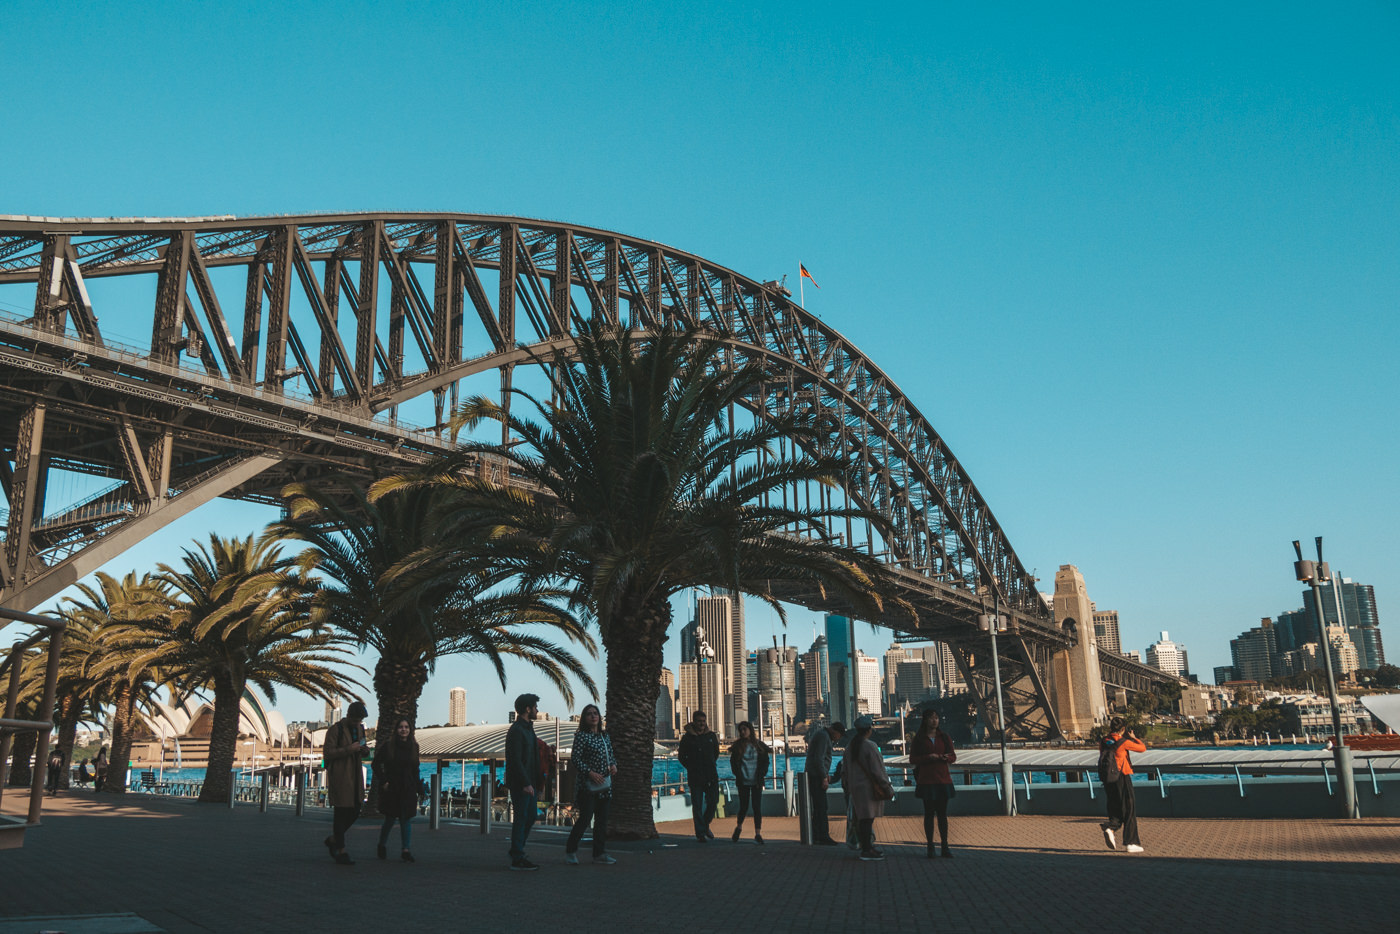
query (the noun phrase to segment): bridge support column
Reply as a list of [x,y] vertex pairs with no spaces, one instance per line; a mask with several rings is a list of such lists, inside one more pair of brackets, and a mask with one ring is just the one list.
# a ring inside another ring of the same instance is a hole
[[1093,727],[1108,715],[1097,651],[1092,611],[1083,576],[1074,565],[1062,565],[1056,573],[1054,603],[1056,620],[1071,637],[1072,645],[1054,656],[1051,666],[1049,693],[1062,729],[1068,735],[1086,736]]

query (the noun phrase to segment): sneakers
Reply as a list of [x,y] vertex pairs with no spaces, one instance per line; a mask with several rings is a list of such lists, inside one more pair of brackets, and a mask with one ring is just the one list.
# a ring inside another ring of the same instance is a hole
[[579,860],[576,853],[566,853],[565,858],[565,864],[576,866],[579,865]]
[[510,869],[514,871],[535,871],[539,869],[538,865],[523,857],[512,860]]
[[600,865],[615,865],[617,861],[608,854],[604,853],[594,857],[593,862]]
[[403,850],[401,853],[401,861],[409,863],[415,863],[416,861],[412,854],[409,850]]
[[1111,826],[1105,823],[1100,825],[1102,830],[1106,844],[1110,850],[1116,849],[1116,838],[1115,833]]
[[1144,848],[1142,846],[1134,844],[1130,844],[1126,846],[1126,851],[1129,853],[1140,853],[1144,852]]
[[345,850],[335,854],[335,863],[342,865],[354,865],[354,862]]
[[862,861],[882,861],[886,858],[883,853],[874,849],[860,851],[859,858]]

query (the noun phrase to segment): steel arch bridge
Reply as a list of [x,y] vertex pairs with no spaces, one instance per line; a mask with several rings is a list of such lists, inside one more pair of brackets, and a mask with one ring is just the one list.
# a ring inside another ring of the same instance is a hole
[[[999,652],[1011,734],[1044,739],[1060,732],[1045,686],[1050,656],[1069,644],[985,501],[937,432],[884,372],[835,330],[791,302],[781,285],[755,281],[693,254],[605,230],[508,216],[364,213],[313,216],[71,219],[0,216],[0,481],[9,504],[0,571],[0,603],[18,609],[34,607],[165,524],[218,496],[276,503],[285,484],[348,471],[370,473],[421,462],[449,448],[442,421],[465,379],[496,372],[502,397],[540,349],[567,347],[576,328],[590,318],[642,329],[670,322],[697,328],[725,342],[740,357],[761,359],[773,378],[754,415],[796,407],[821,428],[816,449],[861,466],[844,495],[887,518],[889,532],[847,527],[832,532],[881,554],[918,615],[875,620],[908,636],[946,641],[990,723],[991,659],[975,622],[996,593],[1012,622]],[[58,471],[106,478],[107,486],[76,502],[52,503],[48,491]],[[117,310],[133,321],[144,331],[137,347],[120,344],[103,332],[98,315]],[[774,581],[775,594],[813,609],[840,613],[846,608]],[[431,398],[433,426],[425,431],[405,424],[398,411]]]

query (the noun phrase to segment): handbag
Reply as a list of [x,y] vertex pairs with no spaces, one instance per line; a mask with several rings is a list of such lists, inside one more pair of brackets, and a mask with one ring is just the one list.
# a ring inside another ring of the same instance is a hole
[[585,785],[588,791],[596,795],[605,792],[610,791],[612,782],[612,776],[604,773],[602,781],[596,783],[590,780],[585,777]]
[[874,774],[864,762],[857,758],[857,762],[865,773],[870,781],[874,797],[879,801],[891,801],[895,796],[893,789],[888,785],[888,781],[883,784],[879,782]]

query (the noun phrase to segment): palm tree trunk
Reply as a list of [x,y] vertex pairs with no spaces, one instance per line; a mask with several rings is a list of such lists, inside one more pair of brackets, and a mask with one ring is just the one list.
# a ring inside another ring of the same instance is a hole
[[31,762],[37,748],[37,734],[33,732],[22,732],[14,735],[11,747],[12,763],[8,774],[7,785],[12,786],[29,786],[32,780]]
[[[406,659],[391,659],[382,655],[375,667],[373,680],[378,710],[375,744],[391,742],[399,719],[407,719],[415,728],[419,698],[428,678],[427,664],[420,658]],[[376,807],[379,783],[371,778],[368,789],[367,808],[372,811]]]
[[57,749],[63,758],[64,767],[59,778],[59,789],[66,789],[70,787],[72,755],[75,744],[77,728],[82,715],[84,705],[80,699],[72,696],[60,699],[57,720]]
[[227,803],[232,783],[231,774],[235,760],[243,685],[234,682],[232,677],[225,675],[214,677],[214,704],[206,773],[199,799],[201,803]]
[[617,761],[618,772],[614,782],[613,800],[608,825],[609,838],[628,840],[656,838],[652,800],[656,707],[666,634],[671,622],[671,608],[668,600],[662,599],[644,605],[634,621],[614,620],[605,643],[607,655],[607,724]]
[[112,743],[109,752],[109,765],[102,791],[123,795],[127,789],[127,772],[134,735],[136,692],[130,684],[123,684],[118,691],[115,703]]
[[427,665],[421,658],[397,659],[381,656],[375,667],[373,681],[378,709],[376,736],[377,743],[390,740],[399,719],[408,719],[411,725],[416,726],[418,702],[428,677]]

